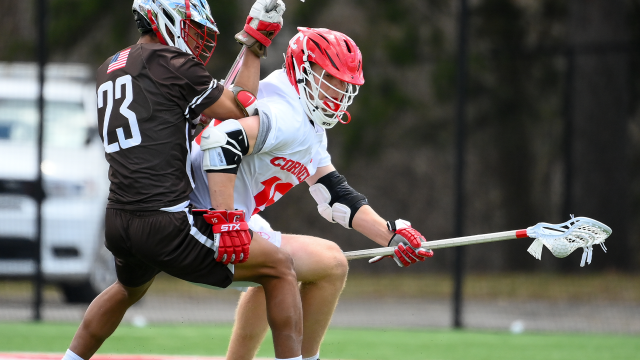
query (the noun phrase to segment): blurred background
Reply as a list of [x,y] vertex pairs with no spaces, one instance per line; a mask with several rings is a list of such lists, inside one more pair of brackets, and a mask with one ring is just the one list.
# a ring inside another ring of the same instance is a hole
[[[282,66],[287,44],[298,26],[325,27],[350,35],[363,51],[365,84],[349,110],[354,120],[329,131],[329,149],[335,165],[354,188],[366,195],[374,209],[385,219],[406,218],[430,240],[524,228],[540,222],[561,223],[573,214],[598,219],[613,228],[606,255],[597,247],[592,264],[580,269],[581,250],[564,259],[555,259],[546,249],[540,262],[527,253],[529,239],[466,247],[458,257],[462,271],[460,316],[457,324],[468,328],[549,331],[640,333],[640,112],[640,0],[472,0],[468,9],[466,79],[464,88],[459,87],[460,2],[448,0],[286,0],[285,24],[262,64],[263,76]],[[109,56],[137,41],[138,35],[131,13],[131,1],[49,0],[46,33],[49,64],[46,74],[43,175],[46,198],[43,204],[42,256],[45,284],[42,318],[47,321],[79,321],[89,301],[114,279],[110,254],[101,246],[102,220],[108,184],[102,147],[96,129],[94,72]],[[37,91],[37,7],[34,0],[0,1],[0,180],[0,321],[27,321],[33,318],[33,283],[29,279],[34,274],[35,201],[14,188],[36,177]],[[400,270],[391,259],[370,266],[365,260],[352,261],[348,283],[332,326],[450,327],[454,322],[453,310],[455,250],[440,250],[426,262]],[[125,322],[232,322],[238,291],[213,292],[161,275],[145,299],[128,312]],[[300,186],[262,213],[277,231],[318,236],[336,241],[345,251],[376,247],[363,236],[321,219],[306,186]],[[242,28],[252,0],[210,0],[212,12],[221,32],[209,69],[214,78],[223,79],[240,49],[232,36]],[[458,143],[456,120],[464,119],[464,147]],[[462,168],[456,168],[458,150],[463,149]],[[463,181],[458,185],[456,169],[462,169]]]

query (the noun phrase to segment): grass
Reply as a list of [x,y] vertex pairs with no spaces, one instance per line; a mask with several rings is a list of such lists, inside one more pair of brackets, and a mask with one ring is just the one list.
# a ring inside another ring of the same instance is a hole
[[[507,333],[489,332],[381,329],[330,329],[323,344],[322,358],[329,359],[378,360],[490,360],[510,359],[527,360],[567,360],[571,359],[590,360],[613,360],[638,359],[640,352],[640,339],[636,336],[616,336],[612,335],[528,333],[517,335]],[[155,325],[144,328],[121,326],[103,346],[101,353],[194,355],[224,355],[231,330],[230,325],[195,326],[177,325]],[[0,325],[0,351],[56,352],[62,354],[67,347],[76,329],[77,324],[58,324],[6,323]],[[274,357],[271,339],[267,340],[258,355],[262,357]]]

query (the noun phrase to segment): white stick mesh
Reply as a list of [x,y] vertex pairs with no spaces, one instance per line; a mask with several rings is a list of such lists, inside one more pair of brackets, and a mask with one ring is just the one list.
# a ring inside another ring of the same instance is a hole
[[590,264],[592,257],[592,246],[596,244],[600,244],[606,253],[606,248],[604,244],[605,239],[611,235],[612,231],[609,227],[602,223],[592,219],[584,217],[580,217],[574,218],[572,215],[572,219],[562,224],[556,224],[540,223],[527,229],[527,235],[532,238],[536,239],[529,248],[528,252],[532,254],[536,259],[541,259],[542,248],[545,246],[550,250],[553,255],[559,258],[564,258],[579,248],[583,248],[584,252],[582,257],[581,266],[585,266],[585,262]]

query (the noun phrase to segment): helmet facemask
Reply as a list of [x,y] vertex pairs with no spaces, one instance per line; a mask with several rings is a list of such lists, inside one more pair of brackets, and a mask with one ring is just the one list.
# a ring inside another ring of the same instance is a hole
[[216,46],[218,33],[214,30],[193,20],[187,19],[183,19],[181,22],[181,27],[182,37],[190,51],[193,55],[206,65],[210,59],[213,52]]
[[[338,121],[344,124],[350,123],[351,117],[346,110],[348,106],[352,103],[359,90],[359,86],[345,82],[346,86],[345,90],[338,89],[325,80],[325,74],[329,74],[326,70],[321,67],[323,73],[319,74],[312,70],[310,62],[305,62],[298,77],[305,80],[297,84],[301,90],[301,94],[304,99],[304,110],[309,117],[320,126],[324,128],[332,128]],[[339,94],[340,98],[336,99],[332,97],[322,89],[323,83],[328,88]],[[347,115],[347,121],[342,120],[343,114]],[[321,101],[319,95],[322,95],[323,99]]]

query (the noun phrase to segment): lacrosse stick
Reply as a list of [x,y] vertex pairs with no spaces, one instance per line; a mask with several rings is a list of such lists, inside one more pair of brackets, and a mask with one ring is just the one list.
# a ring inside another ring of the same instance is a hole
[[[243,62],[244,56],[247,48],[244,44],[240,51],[228,73],[224,80],[223,86],[226,88],[231,90],[231,86],[235,79],[238,73]],[[271,11],[275,8],[277,0],[271,0],[266,8],[267,12]]]
[[[561,224],[540,223],[525,230],[517,230],[470,236],[425,242],[421,243],[423,248],[430,250],[475,244],[522,238],[531,238],[535,239],[528,249],[529,253],[540,261],[543,245],[551,251],[553,255],[559,258],[564,258],[578,248],[584,248],[580,267],[584,267],[585,263],[591,264],[593,245],[599,244],[606,253],[604,242],[612,233],[612,229],[600,222],[586,217],[577,217]],[[380,248],[354,251],[343,253],[348,260],[373,257],[369,262],[373,262],[382,257],[392,255],[394,251],[393,247]]]

